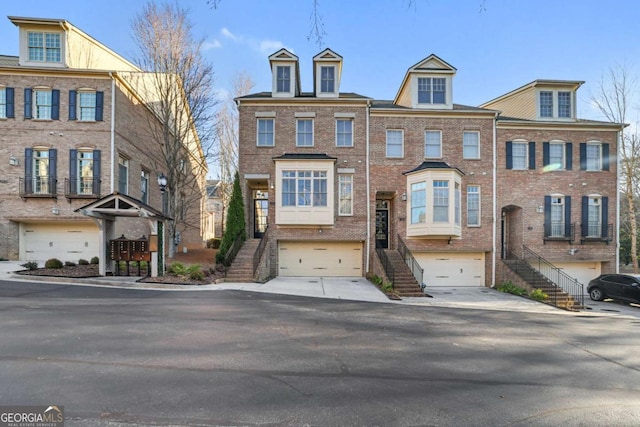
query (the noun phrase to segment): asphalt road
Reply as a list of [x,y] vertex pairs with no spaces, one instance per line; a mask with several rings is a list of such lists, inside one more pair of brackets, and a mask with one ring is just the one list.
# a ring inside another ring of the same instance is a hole
[[163,426],[258,425],[389,426],[430,425],[437,426],[630,426],[640,424],[640,318],[530,313],[368,303],[232,291],[172,292],[94,288],[36,283],[0,282],[0,405],[64,405],[68,426]]

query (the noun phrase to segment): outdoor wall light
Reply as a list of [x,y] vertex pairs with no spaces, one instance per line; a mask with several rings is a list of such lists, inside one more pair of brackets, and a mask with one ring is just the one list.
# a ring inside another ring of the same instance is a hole
[[536,212],[539,213],[544,213],[544,208],[543,206],[539,206],[536,208]]
[[20,163],[18,159],[14,156],[11,156],[9,160],[9,164],[12,166],[18,166]]
[[157,182],[159,186],[162,193],[164,193],[166,189],[167,183],[167,179],[162,172],[158,177],[157,180]]
[[60,212],[58,208],[57,207],[53,207],[52,210],[52,214],[55,215],[59,215]]
[[406,192],[403,192],[401,196],[401,198],[404,202],[405,201],[407,200],[407,196]]

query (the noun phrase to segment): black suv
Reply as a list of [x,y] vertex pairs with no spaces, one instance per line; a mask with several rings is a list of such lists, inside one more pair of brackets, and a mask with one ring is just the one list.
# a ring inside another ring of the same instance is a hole
[[631,302],[640,302],[640,277],[624,274],[603,274],[590,281],[587,288],[590,298],[595,301],[601,301],[606,298],[626,301]]

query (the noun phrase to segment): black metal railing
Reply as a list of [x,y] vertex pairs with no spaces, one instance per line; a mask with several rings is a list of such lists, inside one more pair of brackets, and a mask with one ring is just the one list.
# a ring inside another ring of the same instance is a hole
[[259,244],[254,253],[253,258],[253,276],[255,277],[259,264],[265,249],[268,242],[268,234],[269,230],[267,226],[261,239]]
[[607,243],[607,244],[613,240],[613,224],[604,225],[599,223],[582,223],[581,226],[581,243],[587,242],[603,242]]
[[411,271],[414,277],[418,283],[421,288],[424,288],[425,286],[423,282],[424,269],[420,265],[413,256],[411,252],[406,245],[402,238],[398,234],[398,250],[400,254]]
[[551,282],[573,298],[573,300],[581,306],[584,306],[584,285],[574,278],[570,276],[560,269],[526,246],[523,245],[523,254],[522,258],[537,271]]
[[100,186],[101,182],[99,178],[95,177],[96,178],[81,178],[73,179],[65,178],[65,197],[70,198],[100,198],[101,190]]
[[573,242],[575,239],[575,223],[570,224],[567,228],[564,223],[558,222],[548,222],[544,224],[544,242],[549,241],[564,241]]
[[57,179],[52,177],[25,177],[23,178],[19,178],[19,188],[20,196],[24,198],[29,197],[57,197]]
[[240,250],[244,241],[242,234],[238,234],[238,235],[229,249],[225,255],[223,260],[223,264],[227,267],[231,265],[236,256]]
[[376,248],[376,252],[384,270],[388,280],[391,282],[393,289],[395,280],[395,270],[392,264],[388,258],[386,253],[384,249],[380,248]]

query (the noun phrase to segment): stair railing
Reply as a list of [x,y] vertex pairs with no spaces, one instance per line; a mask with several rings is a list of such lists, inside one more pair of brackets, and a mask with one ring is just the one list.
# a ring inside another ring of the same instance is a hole
[[416,260],[400,236],[398,234],[398,250],[400,254],[411,271],[414,277],[418,283],[422,290],[426,286],[423,282],[424,269],[420,265]]
[[386,252],[381,248],[376,248],[376,252],[385,272],[388,279],[391,283],[393,289],[395,280],[395,270],[392,264],[388,258]]
[[269,230],[268,226],[261,239],[259,244],[254,253],[253,258],[253,277],[255,277],[259,264],[268,241],[268,234]]
[[573,298],[575,302],[579,302],[580,306],[584,306],[584,285],[574,278],[570,276],[560,269],[523,244],[523,259],[541,274]]
[[242,234],[240,232],[229,249],[225,255],[223,263],[227,267],[231,265],[237,254],[241,248],[244,241]]

